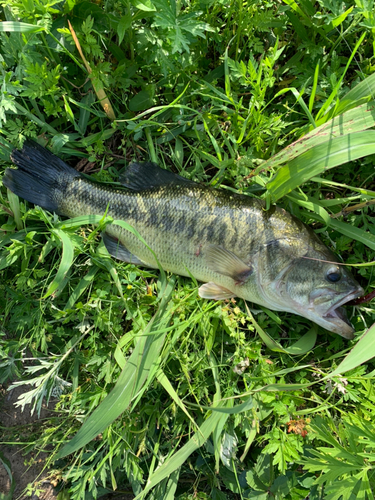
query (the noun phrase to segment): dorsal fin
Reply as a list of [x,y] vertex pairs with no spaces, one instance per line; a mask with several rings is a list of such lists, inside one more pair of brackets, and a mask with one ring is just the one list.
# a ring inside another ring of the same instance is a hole
[[194,182],[184,178],[177,174],[161,168],[156,164],[152,162],[148,162],[144,163],[134,163],[130,164],[125,173],[119,176],[119,182],[126,187],[133,190],[138,191],[164,185],[177,184],[194,184]]

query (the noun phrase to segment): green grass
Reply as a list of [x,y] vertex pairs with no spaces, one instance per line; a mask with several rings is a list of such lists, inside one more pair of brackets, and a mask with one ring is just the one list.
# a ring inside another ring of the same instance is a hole
[[[108,494],[132,491],[138,499],[243,499],[332,500],[373,499],[375,487],[374,327],[375,308],[370,302],[348,310],[357,335],[349,342],[291,314],[274,312],[239,300],[216,302],[200,299],[196,281],[130,265],[109,258],[98,235],[113,220],[104,216],[63,220],[19,199],[0,186],[0,383],[25,387],[18,404],[37,413],[45,401],[56,402],[56,414],[30,435],[23,429],[2,430],[1,442],[23,441],[26,451],[50,450],[47,465],[58,469],[63,499],[87,500]],[[92,2],[72,0],[56,2],[2,0],[1,56],[0,153],[2,173],[8,164],[10,151],[31,137],[50,143],[54,152],[103,181],[114,181],[130,160],[152,160],[188,178],[277,203],[308,224],[349,265],[367,293],[374,289],[375,231],[374,219],[375,27],[373,1],[302,0],[277,2],[137,0]]]

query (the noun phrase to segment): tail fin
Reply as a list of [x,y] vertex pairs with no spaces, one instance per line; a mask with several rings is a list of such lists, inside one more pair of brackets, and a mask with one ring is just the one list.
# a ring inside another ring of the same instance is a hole
[[14,193],[28,201],[40,206],[52,212],[59,213],[58,200],[62,196],[57,196],[57,191],[61,191],[74,177],[78,177],[81,175],[52,153],[35,142],[30,141],[26,141],[22,150],[14,150],[11,155],[12,160],[18,168],[14,169],[7,168],[3,180],[3,184]]

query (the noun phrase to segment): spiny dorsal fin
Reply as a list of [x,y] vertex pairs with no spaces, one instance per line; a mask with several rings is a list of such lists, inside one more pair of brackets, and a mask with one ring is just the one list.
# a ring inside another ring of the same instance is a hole
[[184,178],[177,174],[161,168],[156,164],[152,162],[147,162],[145,163],[134,163],[130,164],[125,173],[120,175],[119,182],[127,188],[137,191],[148,189],[159,186],[172,184],[177,185],[189,183],[190,184],[194,184],[194,182]]
[[206,262],[209,267],[216,272],[230,277],[239,285],[244,284],[253,272],[253,269],[232,252],[220,246],[214,245],[210,245],[206,251]]

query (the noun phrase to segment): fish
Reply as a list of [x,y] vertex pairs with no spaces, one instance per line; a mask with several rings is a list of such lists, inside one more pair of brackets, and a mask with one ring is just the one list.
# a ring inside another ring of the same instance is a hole
[[329,248],[323,244],[314,231],[297,218],[274,204],[267,209],[263,200],[196,183],[150,162],[130,164],[124,174],[120,175],[118,185],[97,182],[81,174],[47,149],[32,141],[26,141],[21,149],[14,149],[10,157],[17,168],[6,168],[2,183],[16,195],[51,212],[70,218],[90,214],[111,216],[115,220],[124,220],[142,236],[144,242],[134,233],[118,225],[109,224],[101,236],[110,255],[124,262],[156,269],[160,266],[166,271],[195,279],[203,283],[199,288],[200,298],[223,300],[237,297],[276,311],[284,311],[301,316],[347,339],[354,339],[354,331],[343,306],[364,293],[362,288]]

